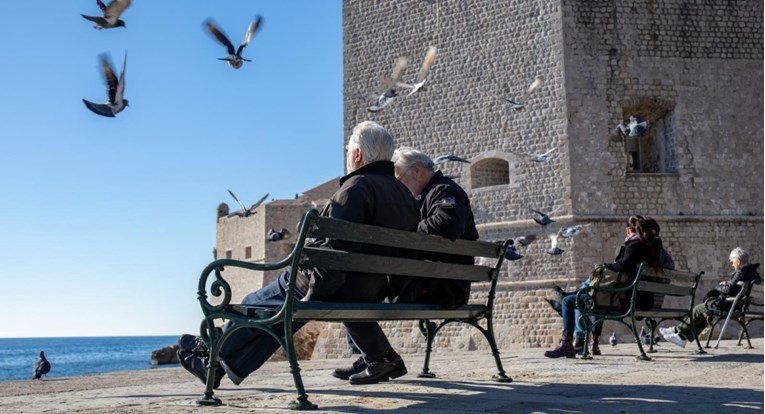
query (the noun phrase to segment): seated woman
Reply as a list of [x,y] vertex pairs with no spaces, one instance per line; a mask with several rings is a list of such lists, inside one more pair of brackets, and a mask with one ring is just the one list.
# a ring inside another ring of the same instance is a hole
[[[634,273],[638,265],[645,261],[656,271],[660,272],[662,268],[660,257],[660,246],[656,243],[654,235],[642,216],[630,216],[627,222],[624,244],[614,262],[605,264],[607,268],[617,272],[629,274],[631,280],[635,277]],[[561,301],[561,313],[563,321],[563,329],[558,347],[550,351],[546,351],[544,355],[549,358],[573,358],[577,355],[573,342],[573,335],[577,319],[575,313],[577,300],[582,301],[584,294],[564,296]],[[590,345],[593,355],[599,355],[599,337],[602,331],[602,320],[593,325]]]
[[730,252],[729,259],[734,270],[731,274],[730,279],[722,282],[714,289],[707,293],[705,301],[693,308],[690,316],[685,318],[682,323],[675,327],[659,328],[664,339],[683,348],[689,340],[695,340],[697,333],[701,333],[709,324],[707,314],[709,310],[720,310],[725,311],[730,310],[731,303],[724,299],[728,296],[736,296],[742,288],[737,282],[754,282],[758,284],[762,283],[762,279],[757,270],[759,263],[750,263],[751,255],[741,247],[736,247]]

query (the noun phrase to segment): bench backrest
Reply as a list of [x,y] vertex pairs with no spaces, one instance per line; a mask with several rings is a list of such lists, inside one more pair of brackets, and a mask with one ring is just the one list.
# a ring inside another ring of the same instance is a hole
[[[513,242],[509,241],[501,244],[482,241],[457,240],[453,241],[443,237],[419,233],[412,231],[404,231],[339,220],[326,217],[313,216],[308,224],[307,238],[321,238],[393,248],[407,251],[405,257],[305,247],[301,251],[301,267],[311,267],[386,275],[410,276],[464,280],[474,282],[489,282],[496,281],[507,246]],[[494,259],[493,266],[447,263],[437,262],[415,258],[429,253],[438,253],[478,257]]]
[[672,303],[677,301],[667,297],[685,297],[684,303],[690,300],[692,304],[694,294],[699,283],[700,279],[704,272],[694,273],[675,270],[665,269],[661,272],[657,272],[650,268],[647,263],[643,263],[640,268],[640,279],[637,288],[638,291],[649,292],[653,293],[654,299],[653,308],[660,308],[666,307],[669,305],[664,303],[666,299]]
[[750,289],[747,296],[745,298],[745,302],[743,306],[744,312],[759,313],[763,313],[763,293],[764,287],[762,283],[758,284],[750,283],[748,287]]

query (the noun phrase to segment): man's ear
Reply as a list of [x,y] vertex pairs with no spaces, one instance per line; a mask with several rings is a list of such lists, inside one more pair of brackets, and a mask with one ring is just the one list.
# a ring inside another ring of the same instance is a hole
[[362,165],[363,161],[363,154],[360,148],[356,148],[354,152],[353,151],[353,156],[354,162],[358,165]]

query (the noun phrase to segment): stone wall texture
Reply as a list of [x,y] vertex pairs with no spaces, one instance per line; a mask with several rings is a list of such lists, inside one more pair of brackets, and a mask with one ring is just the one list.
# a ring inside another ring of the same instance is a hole
[[[735,245],[749,249],[757,262],[763,259],[763,3],[750,1],[616,0],[599,1],[567,0],[343,0],[344,138],[338,137],[340,147],[356,123],[370,119],[390,129],[398,144],[416,147],[433,156],[454,154],[471,160],[471,164],[446,163],[441,169],[455,178],[469,193],[482,240],[498,240],[528,234],[537,235],[538,241],[520,250],[525,258],[505,264],[498,287],[494,324],[500,349],[511,343],[544,348],[556,343],[562,323],[544,300],[553,284],[574,289],[597,263],[612,261],[623,240],[626,217],[633,214],[651,215],[661,223],[664,243],[680,270],[706,272],[698,296],[729,274],[728,253]],[[265,217],[219,219],[217,249],[238,252],[248,243],[265,257],[281,252],[263,245],[268,227],[292,227],[308,207],[307,201],[294,200],[295,209],[262,207]],[[401,80],[413,82],[425,52],[432,44],[439,51],[425,87],[412,96],[401,96],[376,114],[368,111],[398,56],[405,53],[411,58]],[[450,325],[439,338],[435,351],[455,349],[487,349],[486,341],[472,328]],[[345,334],[340,324],[323,324],[313,355],[321,358],[348,356]],[[393,345],[400,353],[423,352],[422,338],[413,322],[383,323]],[[615,126],[637,113],[651,122],[644,137],[626,139],[615,133]],[[578,237],[558,241],[563,255],[549,256],[550,235],[566,224],[592,224]],[[556,222],[544,228],[530,219],[530,208],[548,211]],[[642,169],[630,168],[629,150],[640,147]],[[605,330],[630,340],[624,328],[608,321]],[[529,155],[554,150],[544,164],[530,161]],[[545,80],[542,86],[526,96],[523,92],[537,76]],[[514,111],[505,98],[522,100],[526,109]],[[474,285],[474,298],[484,294],[486,286]],[[328,191],[332,184],[316,187]]]

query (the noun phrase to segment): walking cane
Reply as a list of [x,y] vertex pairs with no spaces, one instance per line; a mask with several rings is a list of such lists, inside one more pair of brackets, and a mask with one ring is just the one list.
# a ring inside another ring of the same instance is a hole
[[734,300],[722,327],[716,343],[714,347],[716,350],[718,347],[724,332],[732,315],[736,310],[736,306],[738,301],[743,294],[745,290],[745,283],[741,282],[736,283],[741,286],[741,289],[735,297]]

